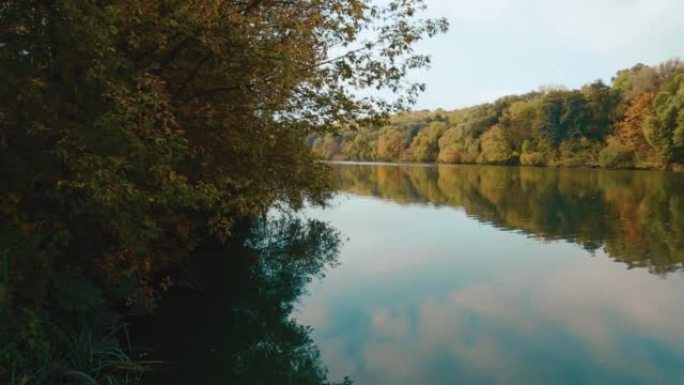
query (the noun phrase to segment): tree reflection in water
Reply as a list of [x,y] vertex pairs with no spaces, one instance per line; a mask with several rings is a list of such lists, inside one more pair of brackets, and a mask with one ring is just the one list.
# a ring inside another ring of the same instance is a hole
[[[186,284],[195,288],[174,291],[153,317],[135,323],[135,345],[155,347],[149,358],[167,361],[169,365],[147,375],[146,384],[327,384],[328,378],[317,348],[310,336],[310,329],[292,319],[293,306],[304,292],[306,284],[336,263],[341,236],[323,222],[283,216],[257,222],[228,255],[217,255],[208,248],[187,275]],[[501,229],[521,232],[538,239],[561,239],[578,244],[590,251],[602,249],[614,260],[658,274],[665,274],[682,269],[684,261],[684,175],[654,172],[517,168],[471,166],[441,167],[342,165],[336,167],[340,191],[378,197],[402,204],[422,203],[461,208],[470,216]]]
[[340,190],[362,195],[374,196],[404,204],[418,202],[457,207],[462,207],[469,216],[503,229],[519,231],[540,239],[562,239],[581,245],[590,252],[602,247],[614,260],[625,263],[630,267],[644,267],[657,274],[664,274],[682,269],[684,265],[684,174],[658,172],[480,166],[441,166],[431,167],[404,165],[365,165],[343,164],[335,165]]
[[[152,358],[169,362],[164,367],[148,374],[145,383],[156,384],[328,384],[326,368],[321,363],[318,350],[310,337],[310,328],[297,323],[291,315],[295,302],[304,292],[306,283],[323,274],[326,268],[336,263],[340,242],[339,234],[323,222],[285,215],[257,222],[245,236],[244,245],[235,245],[233,255],[213,255],[208,249],[188,275],[194,290],[181,289],[173,292],[153,317],[136,322],[134,340],[137,345],[155,347],[150,354]],[[350,380],[344,378],[343,383],[350,384]]]

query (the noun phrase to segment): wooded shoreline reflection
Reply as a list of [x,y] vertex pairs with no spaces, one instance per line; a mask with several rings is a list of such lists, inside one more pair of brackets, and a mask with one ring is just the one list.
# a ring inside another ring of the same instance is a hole
[[340,234],[328,225],[320,221],[282,214],[252,223],[246,234],[240,234],[235,238],[244,238],[244,242],[232,242],[230,255],[216,255],[214,249],[208,247],[186,271],[187,276],[151,316],[135,319],[132,336],[137,345],[150,348],[150,356],[157,364],[145,377],[145,384],[245,384],[349,385],[351,381],[345,378],[338,382],[330,382],[327,378],[327,370],[310,335],[311,329],[292,318],[295,302],[305,293],[307,283],[323,275],[326,269],[336,264],[341,242]]
[[616,261],[626,263],[629,268],[644,267],[653,273],[662,275],[684,269],[684,175],[658,172],[616,171],[581,169],[548,169],[517,167],[475,166],[438,166],[334,164],[340,191],[386,199],[402,204],[421,202],[442,206],[462,207],[468,216],[502,229],[520,231],[533,237],[548,240],[565,240],[575,243],[592,252],[601,248]]

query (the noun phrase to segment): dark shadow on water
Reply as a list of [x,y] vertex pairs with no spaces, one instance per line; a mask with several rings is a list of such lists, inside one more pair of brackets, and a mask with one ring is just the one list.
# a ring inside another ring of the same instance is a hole
[[161,360],[167,362],[146,375],[144,383],[164,385],[183,384],[328,384],[327,373],[320,360],[318,349],[310,338],[310,329],[292,319],[291,314],[296,300],[303,294],[306,283],[323,274],[326,268],[336,262],[340,241],[339,235],[323,222],[284,217],[277,220],[261,221],[254,226],[244,243],[233,243],[230,253],[218,255],[208,249],[193,263],[183,287],[172,291],[152,317],[134,320],[133,337],[136,345],[154,347],[144,359]]

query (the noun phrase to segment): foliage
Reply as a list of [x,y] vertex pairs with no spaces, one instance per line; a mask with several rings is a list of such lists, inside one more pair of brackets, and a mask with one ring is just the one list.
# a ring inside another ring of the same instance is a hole
[[111,321],[101,314],[79,315],[71,328],[64,327],[70,321],[62,321],[60,325],[50,322],[39,311],[26,309],[16,313],[10,313],[9,308],[0,309],[0,321],[4,327],[0,331],[0,340],[4,342],[0,350],[0,357],[4,364],[0,369],[0,376],[7,379],[7,385],[20,385],[38,384],[42,385],[63,384],[133,384],[140,383],[143,374],[153,362],[132,361],[131,357],[133,352],[130,346],[121,346],[118,335],[127,333],[126,326],[110,327]]
[[626,108],[623,119],[617,123],[614,133],[608,140],[608,147],[613,143],[619,143],[633,151],[635,159],[634,159],[636,167],[646,168],[654,164],[660,164],[664,162],[657,152],[652,130],[651,132],[648,122],[654,114],[653,104],[654,94],[651,92],[644,92],[636,97],[632,98]]
[[651,134],[652,140],[662,157],[668,162],[674,162],[676,163],[684,161],[684,69],[681,69],[677,76],[666,82],[660,91],[656,96],[654,102],[654,114],[649,120],[649,130]]
[[418,132],[418,133],[414,138],[408,150],[408,159],[418,162],[431,162],[436,160],[438,152],[438,139],[446,129],[446,123],[439,121],[434,121],[429,125]]
[[[446,21],[417,18],[424,5],[421,0],[388,1],[378,5],[369,0],[325,1],[132,0],[35,2],[10,0],[0,3],[0,76],[4,82],[0,94],[0,255],[3,259],[2,301],[11,319],[29,308],[42,324],[68,327],[62,320],[114,307],[122,312],[153,310],[160,295],[173,284],[175,267],[205,242],[228,240],[236,223],[262,214],[275,203],[299,208],[306,201],[324,202],[331,189],[326,166],[316,162],[306,143],[312,135],[383,121],[388,113],[403,110],[423,87],[404,80],[409,70],[426,66],[430,59],[413,51],[414,42],[446,30]],[[34,371],[33,361],[19,362],[16,371],[0,360],[0,384]],[[395,100],[362,96],[367,89],[390,90]],[[44,342],[55,348],[49,355],[60,357],[69,345],[50,343],[53,333],[46,333]],[[336,139],[330,137],[319,146],[337,151]],[[12,344],[15,336],[6,334],[0,345]],[[21,341],[16,349],[32,349]]]
[[[599,80],[586,85],[577,90],[570,90],[557,86],[543,87],[537,92],[502,97],[492,102],[453,111],[445,110],[404,112],[391,119],[389,125],[343,131],[339,159],[494,164],[518,164],[532,166],[590,167],[612,164],[608,167],[675,168],[684,161],[684,110],[682,84],[684,61],[673,59],[652,67],[641,64],[618,72],[609,86]],[[334,154],[315,152],[320,158],[329,159]],[[601,151],[604,155],[603,163],[598,161]]]
[[599,155],[599,163],[601,167],[608,168],[629,168],[634,167],[634,151],[625,145],[615,141],[609,141],[609,145],[602,150]]
[[511,147],[504,135],[502,129],[498,126],[494,126],[482,136],[481,145],[480,163],[499,164],[508,164],[514,161],[515,156],[512,152]]
[[312,149],[313,153],[319,157],[326,159],[332,159],[332,157],[340,151],[340,138],[332,134],[326,134],[324,137],[316,137],[312,145]]
[[558,148],[559,162],[559,166],[572,167],[595,167],[601,163],[598,160],[600,152],[604,146],[604,143],[598,141],[589,139],[584,137],[567,140],[561,143]]
[[401,132],[395,131],[390,131],[379,135],[377,142],[377,159],[382,160],[400,159],[402,156],[405,148],[404,143],[407,139]]

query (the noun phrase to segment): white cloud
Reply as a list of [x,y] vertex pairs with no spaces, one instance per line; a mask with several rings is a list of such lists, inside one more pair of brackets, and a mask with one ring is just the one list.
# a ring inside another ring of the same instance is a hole
[[[412,306],[404,302],[395,306],[364,309],[369,323],[363,333],[365,342],[352,351],[342,348],[341,335],[332,336],[331,344],[326,340],[318,340],[328,361],[337,369],[343,367],[362,384],[373,381],[398,384],[420,383],[431,379],[434,360],[442,353],[449,353],[463,378],[478,378],[492,384],[521,383],[542,383],[549,380],[549,365],[560,368],[580,351],[582,363],[593,362],[603,370],[612,371],[645,383],[665,383],[672,373],[663,372],[657,357],[625,349],[626,333],[650,339],[679,353],[684,353],[684,336],[680,332],[684,311],[678,294],[684,287],[684,277],[674,276],[667,280],[658,279],[644,270],[628,271],[616,268],[615,262],[603,255],[591,264],[563,263],[542,275],[532,271],[503,272],[494,279],[462,287],[447,293],[424,297]],[[539,362],[531,360],[525,349],[543,356]],[[558,347],[568,341],[571,347]]]

